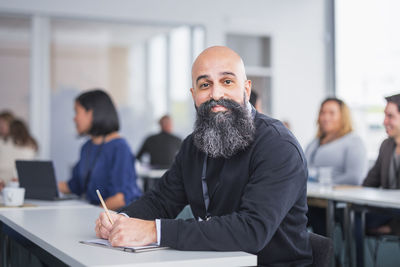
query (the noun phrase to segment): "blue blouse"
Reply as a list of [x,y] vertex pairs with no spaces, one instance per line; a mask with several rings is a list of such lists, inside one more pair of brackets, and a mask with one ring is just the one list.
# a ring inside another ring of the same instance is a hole
[[[124,194],[125,202],[127,204],[134,200],[138,199],[142,194],[136,183],[136,174],[134,166],[135,158],[131,151],[129,146],[125,139],[121,138],[117,138],[103,144],[95,144],[89,139],[82,147],[80,155],[80,159],[73,169],[72,178],[68,181],[68,185],[72,193],[79,195],[86,193],[86,199],[93,204],[101,204],[95,190],[99,188],[104,200],[120,192]],[[86,176],[90,168],[91,170],[86,192],[83,193]]]

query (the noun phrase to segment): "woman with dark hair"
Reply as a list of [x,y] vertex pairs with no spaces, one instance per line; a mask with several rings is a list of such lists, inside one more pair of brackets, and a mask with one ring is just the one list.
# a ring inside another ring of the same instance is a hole
[[7,140],[0,140],[0,189],[5,185],[11,181],[17,181],[17,174],[15,168],[15,160],[19,159],[30,160],[35,158],[38,147],[37,143],[34,139],[30,134],[27,127],[23,121],[18,119],[13,119],[9,124],[7,136]]
[[59,182],[59,190],[64,193],[73,193],[81,196],[85,195],[86,199],[93,204],[101,204],[96,193],[96,189],[99,189],[109,209],[116,210],[135,200],[140,197],[141,192],[136,183],[136,173],[134,167],[135,158],[126,140],[121,137],[118,132],[119,128],[119,124],[117,112],[109,96],[103,90],[90,90],[78,96],[75,101],[75,115],[74,119],[77,131],[80,136],[87,135],[91,138],[83,145],[80,155],[80,159],[73,169],[72,178],[67,182]]
[[[324,174],[330,176],[332,180],[332,184],[360,185],[367,171],[367,159],[366,150],[363,142],[359,136],[354,133],[349,108],[343,101],[337,98],[327,98],[321,104],[317,121],[318,129],[317,136],[307,147],[305,152],[310,174],[312,169],[319,173],[319,179],[323,179],[323,169],[325,170]],[[312,226],[314,232],[322,235],[326,235],[325,218],[325,208],[309,207],[309,221]]]

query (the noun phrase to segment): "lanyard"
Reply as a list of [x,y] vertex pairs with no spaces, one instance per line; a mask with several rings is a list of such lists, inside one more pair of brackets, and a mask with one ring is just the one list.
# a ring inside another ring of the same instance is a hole
[[[102,142],[91,164],[90,163],[90,151],[92,149],[88,149],[87,153],[86,162],[85,160],[86,172],[84,182],[83,194],[87,194],[86,193],[90,180],[92,171],[101,152],[103,148],[105,141],[105,136],[103,136]],[[88,165],[90,164],[90,166]]]
[[205,154],[204,160],[203,163],[202,174],[201,178],[202,184],[203,197],[205,206],[206,213],[205,220],[207,220],[211,217],[209,213],[208,212],[209,203],[210,201],[208,192],[208,188],[206,179],[206,175],[207,163],[208,154]]

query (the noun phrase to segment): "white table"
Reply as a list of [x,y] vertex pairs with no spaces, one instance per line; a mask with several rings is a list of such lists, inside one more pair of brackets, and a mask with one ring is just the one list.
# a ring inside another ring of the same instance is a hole
[[400,190],[393,190],[377,188],[359,187],[354,187],[326,190],[317,183],[307,183],[307,197],[313,197],[318,198],[362,205],[369,205],[377,207],[388,208],[400,208]]
[[148,191],[156,181],[162,177],[168,169],[153,169],[146,167],[145,167],[138,165],[141,167],[137,167],[137,172],[138,176],[142,179],[143,183],[143,188],[144,192]]
[[94,229],[95,220],[98,216],[102,209],[95,207],[78,208],[68,207],[70,208],[36,209],[22,209],[0,210],[0,221],[8,226],[67,265],[76,266],[162,266],[255,266],[257,263],[257,256],[242,252],[205,252],[179,251],[170,249],[137,253],[133,253],[82,244],[78,241],[91,239],[95,238]]
[[[24,203],[25,206],[19,207],[14,207],[0,206],[0,211],[5,210],[17,209],[15,210],[24,209],[42,209],[63,208],[67,208],[72,207],[77,208],[94,207],[86,201],[80,199],[60,200],[49,201],[47,200],[42,200],[26,199],[25,198]],[[3,203],[0,199],[0,204],[4,204]]]
[[[354,226],[355,225],[354,218],[354,209],[353,204],[358,205],[368,209],[367,207],[387,209],[400,209],[400,190],[393,190],[376,188],[360,187],[351,187],[347,188],[343,187],[336,189],[335,188],[328,190],[317,183],[307,183],[307,196],[315,198],[324,199],[328,201],[327,214],[327,230],[328,236],[333,237],[334,219],[334,209],[335,203],[346,203],[344,228],[346,245],[346,251],[347,255],[350,259],[349,264],[353,265],[352,257],[354,249],[352,246],[353,242]],[[362,220],[362,233],[364,233],[364,220]]]

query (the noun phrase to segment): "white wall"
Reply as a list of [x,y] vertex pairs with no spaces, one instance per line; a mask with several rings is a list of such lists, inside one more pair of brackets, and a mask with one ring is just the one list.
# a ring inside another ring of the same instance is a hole
[[226,32],[239,32],[268,34],[272,36],[273,106],[273,116],[280,119],[288,119],[292,125],[292,129],[302,145],[308,143],[315,133],[315,121],[319,103],[324,96],[325,82],[324,3],[320,0],[254,0],[250,1],[232,0],[184,0],[148,0],[144,1],[136,0],[71,0],[67,1],[57,0],[15,0],[11,1],[0,0],[0,12],[42,15],[57,17],[96,19],[111,21],[127,21],[149,23],[180,24],[191,24],[204,25],[207,33],[206,40],[207,45],[224,44]]

